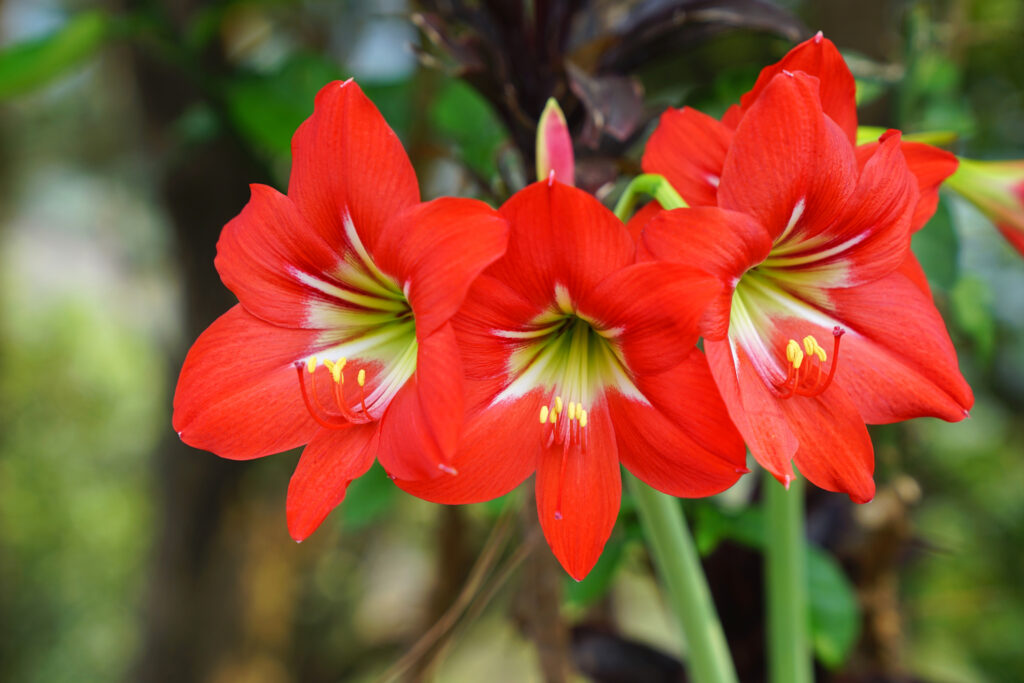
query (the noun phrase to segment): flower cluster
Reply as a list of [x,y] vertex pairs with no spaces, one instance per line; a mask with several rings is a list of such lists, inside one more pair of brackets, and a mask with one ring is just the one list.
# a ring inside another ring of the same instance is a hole
[[174,424],[183,441],[230,459],[253,458],[306,445],[288,490],[287,523],[295,540],[305,539],[342,500],[348,485],[377,459],[399,487],[418,497],[447,504],[480,502],[505,494],[534,473],[538,514],[547,541],[567,572],[579,580],[592,569],[616,521],[621,497],[620,465],[652,487],[675,496],[702,497],[727,489],[745,472],[746,449],[785,484],[799,471],[816,484],[863,502],[873,497],[873,453],[865,425],[928,415],[959,421],[973,404],[947,333],[910,247],[910,236],[934,211],[939,183],[957,167],[955,157],[888,132],[874,143],[857,147],[853,79],[834,46],[818,35],[763,72],[752,90],[719,121],[688,108],[665,113],[644,154],[644,170],[664,175],[690,207],[647,206],[626,226],[594,197],[573,187],[571,148],[558,110],[540,126],[553,145],[538,145],[541,180],[514,194],[498,211],[474,200],[447,198],[421,203],[416,178],[398,139],[354,82],[328,84],[317,97],[313,115],[295,132],[289,193],[253,185],[251,201],[223,231],[215,266],[240,302],[203,332],[185,360],[174,401]]

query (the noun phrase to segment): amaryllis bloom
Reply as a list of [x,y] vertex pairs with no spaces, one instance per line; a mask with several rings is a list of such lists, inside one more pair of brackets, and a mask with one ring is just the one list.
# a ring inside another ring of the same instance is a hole
[[550,178],[521,190],[499,209],[510,225],[508,251],[476,280],[454,322],[469,378],[467,422],[452,464],[459,474],[426,481],[398,481],[400,486],[427,500],[453,504],[483,501],[505,494],[534,472],[538,515],[547,541],[567,573],[580,580],[591,570],[612,530],[621,503],[620,463],[649,485],[675,496],[707,496],[729,487],[744,470],[744,445],[730,422],[703,355],[695,347],[699,316],[722,288],[718,281],[690,267],[656,263],[634,265],[634,243],[621,222],[592,196]]
[[821,488],[848,493],[858,503],[874,496],[872,444],[865,426],[930,415],[951,421],[963,419],[974,401],[942,321],[917,271],[908,272],[910,235],[919,217],[919,179],[910,171],[898,133],[892,130],[864,152],[854,149],[848,117],[829,116],[827,83],[802,71],[782,70],[756,88],[756,99],[744,99],[744,110],[734,132],[730,130],[724,160],[711,197],[718,206],[662,212],[644,228],[642,250],[650,257],[701,266],[716,274],[726,288],[705,314],[702,327],[708,361],[732,417],[756,459],[783,483],[795,476],[791,463]]
[[980,161],[961,158],[958,170],[947,180],[947,185],[977,207],[988,219],[992,221],[1003,235],[1020,253],[1024,256],[1024,160],[1002,161]]
[[377,457],[392,476],[427,477],[449,469],[462,421],[462,365],[450,320],[476,275],[504,252],[508,224],[482,202],[447,198],[420,204],[416,177],[398,138],[353,81],[325,85],[316,98],[314,114],[301,125],[292,141],[293,163],[287,196],[267,186],[253,185],[251,202],[222,231],[215,264],[224,282],[241,302],[213,323],[196,341],[185,360],[174,399],[174,427],[186,443],[231,459],[255,458],[307,444],[288,489],[287,516],[290,533],[297,541],[307,537],[342,499],[349,482],[364,473]]

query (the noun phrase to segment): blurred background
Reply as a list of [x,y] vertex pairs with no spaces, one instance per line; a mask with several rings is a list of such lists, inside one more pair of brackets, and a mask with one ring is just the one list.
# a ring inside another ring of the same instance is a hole
[[[953,151],[976,158],[1024,158],[1024,4],[1016,0],[863,0],[840,2],[730,0],[406,1],[0,0],[0,680],[30,683],[69,681],[367,681],[384,679],[453,681],[685,681],[677,627],[662,603],[629,498],[600,563],[582,584],[567,579],[539,538],[528,490],[482,506],[442,507],[397,494],[378,467],[352,485],[347,501],[302,546],[290,541],[285,525],[284,494],[298,451],[249,462],[227,462],[181,444],[170,427],[171,396],[184,353],[201,330],[234,302],[212,267],[218,231],[246,202],[251,181],[287,187],[290,133],[311,113],[314,93],[329,80],[354,76],[400,135],[417,168],[424,198],[456,193],[498,203],[532,178],[533,125],[549,94],[559,98],[573,130],[581,184],[609,203],[637,168],[642,146],[663,108],[688,104],[717,116],[751,86],[759,70],[820,28],[842,49],[859,81],[861,124],[959,132]],[[1019,682],[1024,663],[1024,263],[975,210],[946,195],[934,219],[913,240],[978,400],[969,420],[955,425],[925,419],[875,430],[878,496],[859,508],[837,495],[810,492],[812,633],[820,681]],[[685,503],[743,682],[763,680],[763,632],[758,479],[752,474],[720,497]]]

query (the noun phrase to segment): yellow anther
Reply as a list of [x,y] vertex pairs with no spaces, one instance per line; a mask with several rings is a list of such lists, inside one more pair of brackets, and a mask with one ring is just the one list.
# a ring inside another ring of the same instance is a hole
[[578,419],[580,427],[583,428],[587,426],[588,415],[586,410],[580,409],[578,415]]
[[576,417],[576,404],[577,403],[570,401],[568,405],[568,412],[567,417],[570,422]]
[[563,402],[561,396],[556,396],[554,400],[554,413],[561,413],[563,408]]
[[824,349],[819,345],[818,345],[815,351],[815,355],[819,358],[820,362],[824,363],[826,360],[826,353]]
[[807,355],[811,355],[815,353],[815,349],[817,348],[817,344],[816,340],[813,336],[809,335],[803,338],[803,346],[805,351]]
[[365,386],[366,376],[365,369],[360,369],[357,375],[357,381],[360,387]]
[[548,419],[549,410],[548,406],[545,405],[540,408],[540,424],[545,424]]
[[551,410],[549,414],[549,422],[552,424],[556,424],[558,418],[558,414],[556,410]]
[[314,373],[318,363],[316,356],[313,356],[308,359],[306,364],[307,370],[310,374]]
[[325,359],[324,364],[330,372],[335,383],[340,383],[342,380],[342,372],[344,365],[344,361],[333,362]]
[[801,362],[804,355],[798,343],[794,340],[790,339],[787,344],[786,349],[786,357],[788,362],[794,365],[794,367],[798,367]]

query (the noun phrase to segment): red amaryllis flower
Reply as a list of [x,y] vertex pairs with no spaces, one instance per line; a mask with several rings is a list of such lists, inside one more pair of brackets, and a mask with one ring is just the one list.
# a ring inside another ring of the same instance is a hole
[[985,161],[960,159],[960,166],[956,173],[949,178],[947,185],[977,207],[999,230],[1018,252],[1024,255],[1024,160],[998,161]]
[[619,220],[592,196],[551,179],[530,186],[510,199],[499,211],[511,224],[508,251],[476,280],[454,323],[465,358],[467,376],[471,379],[466,427],[452,464],[460,473],[423,482],[399,481],[398,485],[422,498],[447,504],[484,501],[506,493],[535,471],[538,514],[548,543],[566,571],[581,580],[594,565],[614,525],[621,500],[620,462],[640,479],[668,494],[690,497],[710,495],[729,487],[744,470],[744,446],[729,419],[703,356],[695,347],[698,317],[720,290],[717,280],[688,267],[654,263],[634,265],[634,243]]
[[703,330],[708,361],[733,419],[757,460],[784,483],[793,476],[792,459],[807,478],[824,489],[846,492],[858,503],[873,497],[873,452],[865,423],[886,423],[928,414],[952,421],[963,419],[974,402],[939,314],[916,278],[905,273],[911,233],[919,206],[919,182],[908,168],[897,132],[888,133],[864,155],[854,149],[849,133],[823,109],[829,98],[819,97],[819,80],[802,72],[781,71],[760,88],[730,138],[714,197],[719,207],[676,210],[659,214],[645,227],[642,247],[647,256],[701,266],[718,275],[726,288],[704,315]]
[[251,202],[223,229],[215,262],[223,281],[241,301],[201,334],[186,358],[174,398],[174,427],[185,442],[233,460],[254,458],[307,444],[288,490],[287,514],[290,533],[298,541],[308,536],[343,498],[348,482],[366,472],[376,456],[393,476],[428,477],[447,467],[458,440],[462,405],[462,368],[450,319],[460,305],[473,278],[504,252],[508,226],[490,207],[472,200],[442,199],[422,204],[414,171],[396,135],[354,82],[327,84],[316,97],[314,114],[301,125],[293,139],[293,164],[287,197],[266,186],[253,185]]
[[[689,107],[668,110],[662,116],[645,149],[641,165],[646,172],[664,175],[690,206],[718,206],[720,180],[736,128],[775,76],[781,73],[802,71],[819,79],[819,96],[822,110],[836,125],[839,133],[854,145],[857,139],[857,118],[855,98],[855,81],[837,48],[820,33],[796,46],[779,62],[762,70],[752,90],[741,97],[740,103],[731,107],[720,121]],[[938,185],[958,168],[956,157],[945,151],[922,143],[902,141],[901,146],[908,165],[918,184],[919,197],[912,221],[912,230],[921,228],[934,213],[938,200]],[[631,229],[636,233],[658,208],[653,205],[631,222]],[[873,155],[878,142],[858,147],[857,158],[861,166]],[[909,272],[920,271],[912,254],[907,268]],[[922,275],[919,281],[927,288]]]

